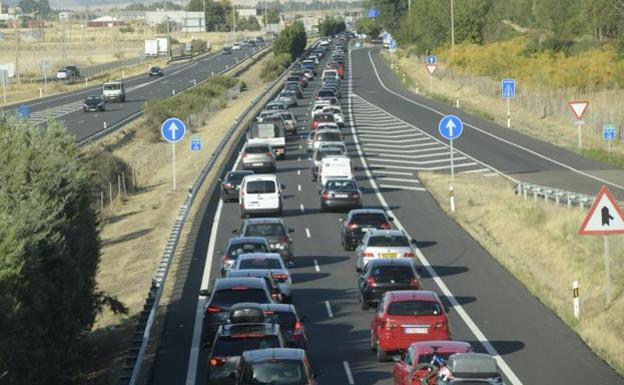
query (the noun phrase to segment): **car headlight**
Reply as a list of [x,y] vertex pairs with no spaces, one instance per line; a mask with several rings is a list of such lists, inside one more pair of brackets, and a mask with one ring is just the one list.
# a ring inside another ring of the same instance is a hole
[[89,105],[85,104],[83,104],[83,107],[89,108]]

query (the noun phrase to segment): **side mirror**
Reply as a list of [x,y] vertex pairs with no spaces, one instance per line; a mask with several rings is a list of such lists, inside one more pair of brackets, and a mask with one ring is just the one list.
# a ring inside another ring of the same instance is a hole
[[280,186],[282,190],[285,190],[286,189],[286,185],[282,184]]
[[236,234],[240,231],[237,229],[233,229],[232,232],[232,234]]
[[418,243],[416,239],[411,239],[411,241],[410,241],[412,245],[416,247]]
[[299,321],[300,319],[300,322],[304,323],[309,321],[309,317],[308,319],[307,315],[301,315]]
[[394,354],[392,355],[392,359],[394,362],[398,362],[402,360],[402,355],[400,354]]
[[394,218],[392,217],[388,217],[388,220],[391,222],[395,221],[394,220]]
[[201,291],[200,289],[199,295],[203,297],[209,297],[211,294],[210,290],[206,289],[202,289]]
[[292,228],[289,228],[288,231],[288,233],[293,233],[296,231]]

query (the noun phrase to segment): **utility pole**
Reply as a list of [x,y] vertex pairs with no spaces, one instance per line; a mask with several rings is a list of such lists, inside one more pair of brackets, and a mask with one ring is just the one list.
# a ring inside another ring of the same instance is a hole
[[165,0],[164,3],[164,7],[166,22],[166,28],[167,44],[168,56],[171,57],[171,48],[170,29],[169,18],[167,10],[167,0]]
[[234,33],[236,36],[237,28],[236,11],[235,3],[233,2],[232,1],[233,15],[233,23]]
[[21,45],[20,38],[20,26],[19,17],[16,13],[15,19],[15,23],[16,45],[16,55],[15,70],[18,84],[20,84],[21,80],[20,75],[19,62]]
[[206,0],[203,0],[203,6],[204,28],[204,32],[207,32],[206,19]]
[[265,0],[264,3],[264,8],[265,30],[265,34],[269,33],[268,32],[268,13],[267,0]]
[[455,40],[454,21],[454,0],[450,0],[451,21],[451,41],[452,53],[454,53],[455,47]]

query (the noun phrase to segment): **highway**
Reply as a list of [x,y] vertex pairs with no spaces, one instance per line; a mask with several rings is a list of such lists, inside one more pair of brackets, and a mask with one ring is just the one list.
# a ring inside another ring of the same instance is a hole
[[[31,115],[30,120],[35,123],[42,123],[46,121],[49,115],[55,117],[66,126],[68,130],[80,140],[93,134],[103,129],[105,124],[109,126],[143,109],[147,100],[167,97],[207,78],[233,65],[251,53],[254,48],[244,47],[240,50],[232,51],[232,54],[217,53],[208,55],[199,59],[186,63],[174,64],[164,69],[164,77],[148,77],[147,72],[147,64],[145,74],[125,79],[125,85],[127,94],[126,103],[107,103],[105,112],[82,112],[82,102],[87,95],[101,95],[101,81],[87,89],[66,94],[62,94],[29,104]],[[264,45],[258,45],[254,50],[261,49]]]
[[[436,290],[450,307],[449,315],[454,339],[470,342],[475,350],[496,355],[507,384],[548,385],[590,384],[597,385],[624,385],[624,380],[595,355],[568,327],[543,305],[442,211],[416,177],[417,168],[443,165],[445,146],[412,125],[433,134],[434,120],[427,112],[384,90],[377,80],[366,49],[353,50],[346,71],[351,79],[343,81],[342,103],[347,125],[344,129],[350,154],[356,167],[356,177],[363,192],[365,206],[385,208],[396,219],[394,223],[418,241],[419,251],[417,255],[425,289]],[[357,296],[354,253],[341,250],[339,229],[341,213],[319,213],[318,185],[310,179],[310,162],[302,144],[310,98],[318,84],[317,79],[305,91],[305,106],[292,109],[304,128],[299,137],[292,137],[287,146],[287,159],[278,163],[277,175],[286,187],[284,218],[289,226],[295,229],[295,256],[297,265],[292,269],[294,285],[293,303],[309,320],[305,325],[310,341],[309,351],[313,365],[323,373],[318,379],[320,385],[355,385],[392,384],[392,363],[378,363],[369,348],[370,322],[374,311],[361,311]],[[167,308],[165,325],[160,347],[156,355],[150,384],[206,384],[207,358],[199,346],[202,302],[197,293],[218,275],[221,249],[241,222],[237,203],[220,203],[216,190],[201,220],[192,259],[181,261],[182,268],[174,279],[174,302]],[[530,159],[526,152],[491,149],[485,162],[516,177],[529,168],[536,174],[561,171],[544,160]],[[471,155],[480,160],[494,141],[477,146],[468,131],[460,151],[476,150]],[[393,159],[401,160],[403,155],[432,155],[420,158],[418,164],[379,162],[379,154],[397,154]],[[493,173],[491,168],[467,157],[457,160],[466,171]],[[462,113],[464,120],[476,125],[482,123]],[[421,144],[431,152],[415,153]],[[237,152],[229,159],[232,167],[236,165]],[[504,168],[504,162],[492,154],[505,158],[510,168]],[[598,181],[585,177],[586,186]],[[382,63],[376,63],[378,71],[383,71]],[[596,168],[598,173],[609,169]],[[437,108],[452,109],[434,104]]]

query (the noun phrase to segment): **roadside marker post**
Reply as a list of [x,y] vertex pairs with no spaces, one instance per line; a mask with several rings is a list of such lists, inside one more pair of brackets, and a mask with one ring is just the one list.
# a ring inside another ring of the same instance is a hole
[[582,140],[581,127],[585,122],[581,119],[586,111],[588,106],[590,102],[588,101],[569,101],[568,104],[572,113],[575,118],[575,125],[577,126],[578,134],[578,147],[581,148],[582,146]]
[[607,304],[611,303],[611,284],[608,235],[619,234],[624,234],[624,214],[615,199],[606,186],[602,186],[583,222],[578,232],[578,235],[602,235],[604,244],[605,282],[605,291]]
[[615,127],[613,124],[607,123],[608,124],[603,124],[603,129],[602,133],[603,139],[607,142],[608,146],[608,152],[610,155],[611,151],[611,143],[615,140],[616,136]]
[[577,280],[573,281],[573,311],[575,319],[579,320],[580,316],[580,308],[579,289],[579,285]]
[[164,140],[172,144],[172,168],[173,190],[176,191],[176,161],[175,144],[183,139],[185,135],[186,131],[186,126],[183,121],[177,118],[169,118],[162,123],[161,128],[161,133]]
[[501,95],[503,99],[506,99],[507,103],[507,128],[511,128],[511,122],[510,101],[515,97],[516,91],[516,83],[515,79],[503,79],[501,82]]
[[451,176],[449,188],[449,195],[451,212],[455,212],[455,201],[453,184],[454,182],[454,151],[453,146],[454,140],[460,137],[463,131],[463,123],[460,118],[453,115],[445,115],[439,122],[438,129],[441,136],[450,141],[450,162]]

